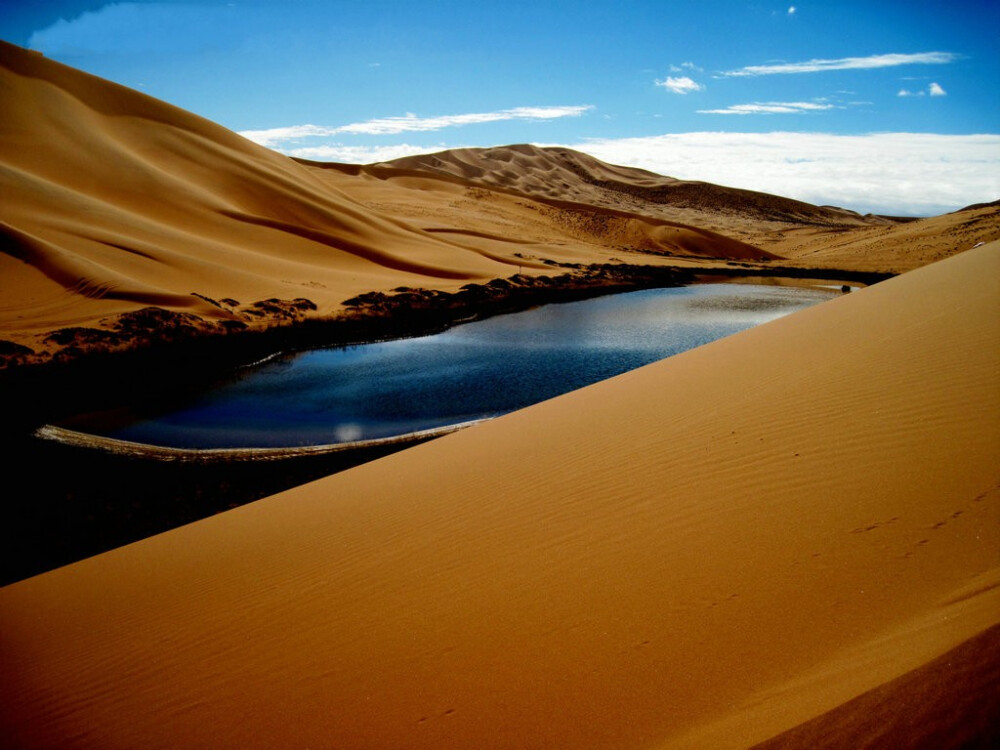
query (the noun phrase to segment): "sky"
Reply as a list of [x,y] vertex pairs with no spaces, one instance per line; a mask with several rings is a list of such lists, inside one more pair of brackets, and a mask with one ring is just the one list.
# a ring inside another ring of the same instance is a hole
[[524,1],[326,0],[174,0],[115,2],[76,0],[6,0],[0,8],[0,38],[194,112],[275,150],[309,159],[366,163],[449,148],[529,143],[572,147],[613,163],[642,167],[665,175],[775,193],[819,204],[894,215],[930,215],[1000,198],[1000,61],[995,40],[1000,24],[1000,1],[866,0],[784,2],[716,0]]

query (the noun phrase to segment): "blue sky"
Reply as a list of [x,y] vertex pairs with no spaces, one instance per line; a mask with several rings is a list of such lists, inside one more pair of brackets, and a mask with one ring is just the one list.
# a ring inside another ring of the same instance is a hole
[[527,142],[572,146],[604,159],[687,179],[700,179],[867,211],[908,214],[936,213],[1000,197],[1000,56],[996,55],[995,30],[1000,27],[1000,2],[970,2],[648,2],[452,2],[200,0],[120,3],[9,0],[0,11],[0,37],[195,112],[285,153],[323,160],[370,162],[421,151]]

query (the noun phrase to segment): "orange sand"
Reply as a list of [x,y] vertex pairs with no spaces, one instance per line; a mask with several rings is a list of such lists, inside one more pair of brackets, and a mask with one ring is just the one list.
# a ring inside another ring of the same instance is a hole
[[389,291],[401,286],[453,291],[465,284],[524,273],[534,275],[562,272],[554,264],[618,263],[709,266],[781,256],[806,267],[905,270],[1000,237],[1000,207],[905,224],[763,194],[668,178],[631,168],[612,166],[575,151],[527,146],[459,150],[366,167],[298,162],[252,143],[219,126],[170,105],[0,41],[0,296],[0,367],[5,340],[28,346],[44,359],[65,346],[46,337],[64,327],[112,328],[119,316],[151,305],[194,316],[202,331],[228,323],[264,327],[286,320],[262,314],[253,304],[265,300],[306,300],[316,306],[298,317],[331,318],[341,313],[344,301],[366,291]]
[[[313,317],[329,317],[343,309],[343,301],[364,292],[405,286],[453,291],[466,283],[525,273],[552,273],[549,262],[595,263],[629,252],[645,263],[664,263],[663,255],[753,258],[769,255],[744,243],[708,231],[630,215],[586,217],[585,223],[613,221],[616,235],[575,228],[579,214],[496,196],[511,216],[496,222],[469,223],[452,205],[465,188],[431,179],[433,185],[374,181],[366,175],[309,167],[253,143],[215,124],[144,95],[0,41],[0,189],[0,337],[44,351],[53,349],[45,335],[67,326],[109,327],[115,316],[151,305],[196,315],[207,321],[261,322],[246,312],[255,301],[307,299],[316,305]],[[414,221],[377,208],[400,199],[412,207],[419,192],[431,200],[431,214],[460,217],[459,223]],[[356,187],[374,207],[347,193]],[[624,242],[641,247],[633,252],[622,248]],[[493,194],[478,188],[477,198]]]
[[[904,270],[956,255],[903,276],[640,370],[163,535],[0,589],[0,738],[16,748],[403,747],[741,748],[764,742],[855,747],[884,738],[918,744],[993,732],[967,699],[933,687],[944,678],[984,692],[995,688],[996,634],[1000,605],[1000,243],[962,252],[1000,236],[996,205],[907,223],[615,167],[567,150],[523,146],[453,152],[364,167],[296,162],[168,105],[0,42],[0,338],[45,350],[47,333],[64,326],[109,326],[117,316],[152,304],[212,321],[248,321],[255,300],[309,298],[318,317],[336,315],[348,296],[402,286],[446,289],[516,273],[549,274],[553,263],[625,262],[712,266],[779,255],[806,266]],[[917,705],[921,722],[899,728]]]
[[17,747],[410,747],[739,748],[775,737],[923,665],[1000,621],[1000,345],[1000,246],[994,243],[659,363],[323,480],[0,590],[3,732]]

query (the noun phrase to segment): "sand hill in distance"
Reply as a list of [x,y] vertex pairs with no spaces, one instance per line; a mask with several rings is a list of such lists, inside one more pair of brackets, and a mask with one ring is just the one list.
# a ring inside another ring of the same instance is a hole
[[[471,283],[478,293],[614,278],[606,265],[750,274],[781,268],[817,273],[892,272],[897,277],[623,375],[271,497],[0,588],[0,737],[17,748],[530,747],[615,748],[990,747],[1000,740],[1000,210],[992,203],[922,220],[878,217],[608,165],[570,150],[519,146],[457,151],[366,166],[300,162],[267,150],[199,117],[9,45],[0,44],[0,159],[3,174],[0,333],[7,372],[52,366],[105,349],[181,327],[212,339],[350,314],[352,297],[397,293],[412,301],[452,299]],[[25,485],[9,501],[31,502]]]
[[204,334],[226,334],[309,318],[330,319],[343,313],[345,301],[363,293],[404,287],[454,292],[464,285],[523,274],[538,277],[574,266],[609,263],[707,268],[740,262],[781,261],[782,265],[894,272],[914,267],[1000,236],[1000,208],[993,205],[933,219],[899,222],[747,191],[675,180],[632,168],[616,167],[570,150],[523,146],[455,151],[365,167],[297,162],[175,107],[4,43],[0,47],[4,117],[0,127],[0,161],[4,165],[0,326],[0,362],[46,362],[54,355],[72,359],[81,350],[129,346],[128,334],[138,326],[147,337],[157,327],[120,316],[153,307],[176,314],[170,323]]

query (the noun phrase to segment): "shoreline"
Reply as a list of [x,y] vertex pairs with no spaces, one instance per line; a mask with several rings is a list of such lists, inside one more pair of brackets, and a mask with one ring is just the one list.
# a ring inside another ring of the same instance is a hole
[[46,362],[9,365],[0,371],[0,390],[9,419],[3,431],[23,434],[70,415],[146,400],[149,390],[194,388],[238,370],[276,357],[312,349],[357,345],[434,334],[460,324],[535,307],[651,288],[684,286],[712,279],[771,277],[874,284],[896,274],[822,269],[734,262],[726,266],[697,268],[691,267],[613,264],[563,265],[565,272],[557,276],[529,276],[521,274],[480,284],[468,284],[456,293],[400,287],[390,292],[372,291],[344,301],[345,310],[335,317],[303,319],[259,329],[195,335],[168,341],[155,339],[156,330],[149,331],[150,340],[113,349],[98,347],[75,353],[75,358],[53,357]]
[[[212,349],[210,339],[190,348],[186,359],[171,359],[174,348],[137,352],[130,356],[105,355],[87,367],[67,365],[29,383],[32,391],[4,391],[12,416],[0,431],[0,446],[13,465],[60,465],[60,476],[37,487],[33,507],[16,507],[8,518],[7,548],[18,550],[15,563],[0,571],[0,583],[7,583],[94,555],[362,464],[462,429],[466,422],[386,438],[323,446],[217,449],[181,449],[120,441],[49,424],[61,415],[77,414],[102,405],[115,405],[130,397],[134,403],[179,378],[187,378],[191,388],[231,377],[235,370],[301,350],[304,339],[278,336],[252,338],[251,345],[273,344],[274,349],[256,349],[237,362],[232,357],[239,352]],[[501,299],[472,311],[451,309],[451,319],[437,330],[507,312],[515,312],[539,304],[562,302],[653,287],[648,283],[638,286],[609,285],[584,290],[548,289],[543,301],[538,294],[517,300]],[[367,321],[372,336],[334,343],[319,338],[319,346],[362,344],[387,339],[435,332],[415,329],[416,322],[401,314],[413,292],[384,295],[382,317]],[[692,283],[711,283],[748,275],[743,267],[723,274],[699,274]],[[317,324],[308,334],[339,331]],[[66,521],[53,525],[50,519],[57,514]],[[799,276],[817,281],[814,271]],[[73,377],[73,372],[89,373],[89,378]]]
[[49,424],[43,425],[34,431],[33,437],[57,443],[67,447],[98,450],[117,456],[180,463],[189,462],[204,463],[257,462],[279,461],[284,459],[357,453],[374,449],[390,448],[399,449],[449,434],[490,420],[478,419],[379,438],[315,445],[268,447],[214,448],[206,449],[170,447],[124,440],[83,432]]
[[[20,745],[49,748],[91,726],[90,745],[206,747],[223,735],[233,746],[324,743],[460,749],[488,737],[497,744],[578,747],[747,748],[766,741],[796,745],[798,727],[841,746],[876,739],[893,716],[917,730],[917,744],[928,744],[958,722],[967,736],[992,737],[973,727],[994,669],[956,676],[972,698],[959,702],[940,678],[936,667],[983,663],[975,641],[967,663],[952,651],[997,624],[1000,499],[995,458],[1000,441],[996,299],[1000,258],[993,247],[963,255],[513,413],[469,429],[0,590],[13,661],[7,686],[10,725]],[[76,466],[94,483],[91,505],[100,511],[123,478],[94,450],[70,469],[52,444],[35,485],[82,487]],[[151,462],[146,475],[105,516],[134,513],[134,502],[164,514],[227,500],[211,489],[189,503],[153,500],[163,478],[204,466]],[[39,529],[77,539],[101,524],[79,525],[81,501],[42,511],[32,489],[11,510],[32,515]],[[844,734],[840,705],[862,722],[859,735]],[[33,542],[7,528],[15,555]],[[245,464],[261,477],[282,466]],[[214,472],[228,482],[229,466]]]
[[9,552],[0,568],[0,587],[22,580],[220,513],[462,430],[469,422],[385,439],[358,441],[350,444],[286,449],[237,449],[233,451],[187,451],[105,439],[49,426],[32,434],[0,435],[0,450],[11,466],[48,466],[60,468],[35,485],[31,502],[9,505],[0,541]]

